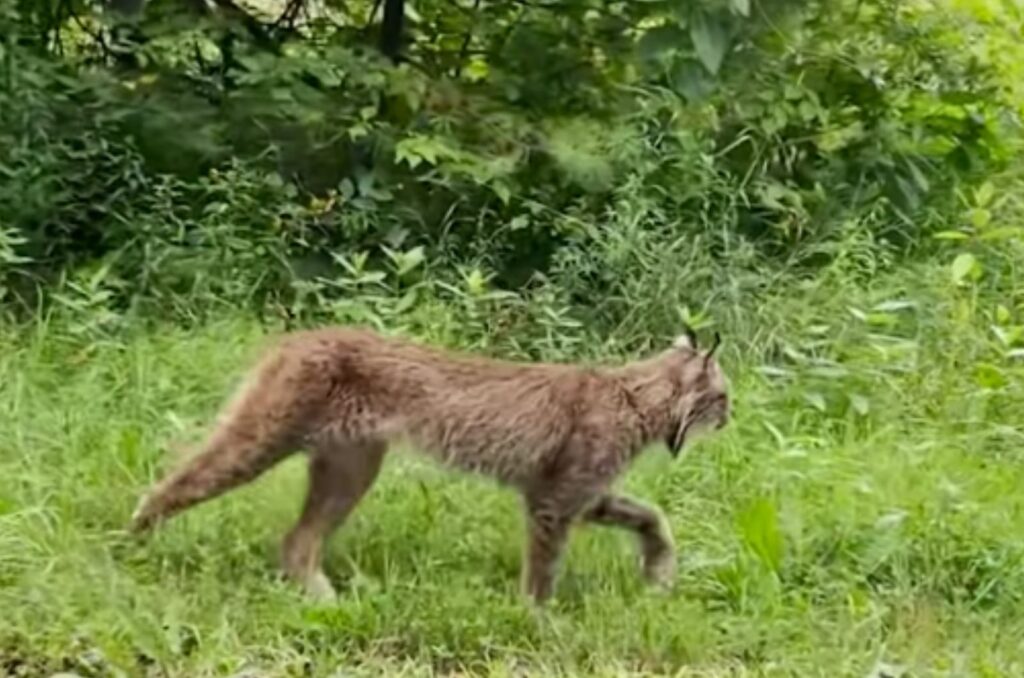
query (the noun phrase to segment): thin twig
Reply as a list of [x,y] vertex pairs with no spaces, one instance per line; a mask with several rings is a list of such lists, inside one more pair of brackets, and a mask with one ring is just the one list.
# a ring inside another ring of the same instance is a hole
[[374,4],[371,9],[367,22],[365,29],[369,29],[372,25],[381,6],[382,0],[374,0]]
[[200,73],[202,74],[206,72],[207,65],[205,60],[202,55],[198,40],[199,39],[193,39],[193,50],[196,63]]
[[69,8],[69,15],[73,22],[100,47],[103,56],[104,64],[113,54],[101,29],[97,32],[93,32],[85,23],[78,14]]
[[273,25],[274,29],[278,29],[286,25],[289,32],[294,31],[298,17],[306,8],[305,0],[288,0],[285,8]]
[[457,79],[461,76],[462,69],[466,58],[478,14],[480,4],[481,0],[474,0],[472,11],[472,16],[469,27],[468,27],[461,46],[459,57],[456,64],[454,77]]
[[53,32],[54,47],[58,55],[64,56],[64,48],[61,29],[65,15],[70,13],[69,0],[60,0],[54,12],[53,21],[51,28]]

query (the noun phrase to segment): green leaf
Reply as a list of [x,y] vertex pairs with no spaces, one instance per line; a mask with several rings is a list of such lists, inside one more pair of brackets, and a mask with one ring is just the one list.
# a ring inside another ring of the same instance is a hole
[[672,70],[669,77],[672,88],[689,102],[698,102],[706,98],[714,90],[714,84],[708,77],[703,67],[693,59],[680,59]]
[[746,545],[767,568],[776,573],[780,572],[783,554],[783,542],[781,533],[778,526],[777,510],[773,502],[763,498],[754,501],[744,508],[740,513],[737,521],[741,537]]
[[399,300],[393,309],[395,314],[402,314],[412,309],[418,300],[418,290],[414,288],[406,292]]
[[894,315],[890,313],[878,312],[874,312],[866,314],[865,319],[866,323],[873,326],[884,327],[891,327],[898,324],[898,318]]
[[730,3],[733,11],[745,17],[749,17],[750,13],[750,0],[731,0]]
[[851,408],[860,416],[863,417],[867,415],[870,409],[869,400],[864,396],[857,394],[850,394],[848,397]]
[[968,253],[960,253],[954,260],[951,266],[951,277],[954,283],[958,284],[964,281],[968,276],[973,277],[980,275],[980,265],[972,254]]
[[729,45],[729,37],[726,29],[720,20],[715,17],[710,17],[702,12],[696,14],[690,28],[690,35],[698,57],[709,73],[717,75]]
[[982,208],[975,208],[970,211],[970,219],[973,226],[978,229],[984,229],[991,221],[991,213],[989,210]]
[[398,267],[397,272],[399,276],[403,276],[419,266],[425,260],[424,247],[418,246],[396,257],[396,263]]
[[994,195],[994,188],[991,182],[986,181],[975,190],[975,204],[979,207],[985,207],[990,204],[991,200]]
[[843,127],[833,128],[826,130],[819,135],[815,142],[818,147],[823,151],[827,153],[833,153],[860,139],[865,135],[863,125],[860,121],[856,121]]
[[872,311],[886,312],[890,312],[910,309],[915,308],[918,304],[912,300],[902,299],[895,299],[881,302],[872,307]]
[[1010,347],[1022,343],[1022,338],[1024,338],[1024,326],[1017,325],[1005,326],[994,325],[990,328],[1001,344],[1006,347]]
[[911,176],[918,188],[923,193],[927,193],[930,189],[930,183],[924,173],[920,169],[916,163],[909,159],[907,159],[906,163]]
[[529,227],[531,222],[529,217],[525,215],[518,215],[512,219],[510,223],[510,229],[514,231],[521,230]]
[[471,296],[479,297],[486,291],[487,285],[487,279],[484,275],[477,267],[468,272],[463,275],[467,290]]
[[415,169],[422,161],[432,165],[437,165],[440,159],[450,159],[456,157],[457,153],[448,144],[446,140],[421,134],[415,134],[398,142],[395,146],[395,158],[398,163],[405,161],[411,169]]
[[904,208],[912,211],[917,209],[920,205],[922,197],[916,185],[906,180],[900,176],[895,176],[895,183],[904,202]]
[[824,397],[822,394],[815,392],[805,392],[803,396],[806,402],[812,407],[820,412],[826,412],[826,402]]
[[1006,226],[1008,227],[999,227],[987,230],[979,236],[979,239],[987,241],[998,241],[1024,238],[1024,228]]
[[676,25],[667,24],[654,27],[645,32],[643,36],[637,41],[637,51],[640,58],[646,61],[655,61],[676,51],[685,45],[685,32]]
[[1011,314],[1008,308],[1002,304],[998,304],[996,308],[996,321],[1000,324],[1004,325],[1009,323],[1012,318]]
[[980,363],[975,366],[974,378],[977,385],[983,388],[992,389],[998,389],[1004,387],[1007,383],[1007,379],[999,368],[989,363]]
[[508,205],[511,199],[512,195],[511,189],[509,187],[505,182],[494,182],[490,184],[490,189],[494,192],[504,205]]
[[490,73],[490,67],[485,59],[478,57],[473,57],[463,71],[463,76],[471,82],[478,82],[486,79]]

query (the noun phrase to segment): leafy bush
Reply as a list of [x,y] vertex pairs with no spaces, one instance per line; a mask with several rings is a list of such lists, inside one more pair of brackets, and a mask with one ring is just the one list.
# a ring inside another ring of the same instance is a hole
[[[710,300],[754,294],[782,276],[854,259],[866,276],[929,242],[924,236],[955,228],[963,193],[1006,165],[1017,140],[1019,47],[1011,38],[1021,11],[1000,3],[920,4],[823,0],[813,3],[724,1],[591,4],[568,0],[550,6],[487,2],[470,11],[439,2],[420,3],[409,27],[406,63],[394,67],[366,43],[369,3],[347,3],[300,23],[294,11],[273,24],[225,2],[214,13],[170,0],[154,2],[128,26],[90,2],[6,3],[0,114],[3,180],[0,184],[0,273],[7,298],[31,299],[34,290],[68,286],[61,299],[100,305],[116,315],[125,309],[169,309],[186,318],[222,304],[245,304],[287,316],[371,317],[385,310],[353,311],[352,291],[400,316],[410,308],[409,293],[434,298],[489,278],[512,317],[521,318],[526,298],[542,299],[596,329],[635,337],[668,330],[684,314],[697,321]],[[417,257],[417,283],[383,283],[400,257]]]

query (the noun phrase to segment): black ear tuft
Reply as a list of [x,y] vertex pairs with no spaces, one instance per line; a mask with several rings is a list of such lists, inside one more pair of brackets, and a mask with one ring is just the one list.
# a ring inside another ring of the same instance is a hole
[[716,331],[714,337],[712,345],[705,355],[704,360],[704,365],[705,369],[706,369],[711,358],[716,351],[719,347],[721,343],[721,338],[720,333]]

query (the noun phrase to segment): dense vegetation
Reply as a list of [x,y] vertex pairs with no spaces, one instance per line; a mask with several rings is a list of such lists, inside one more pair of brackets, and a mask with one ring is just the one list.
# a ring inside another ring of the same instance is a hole
[[[228,0],[0,0],[0,674],[45,675],[64,668],[85,675],[229,675],[246,666],[272,674],[489,673],[869,674],[1015,675],[1024,672],[1024,520],[1022,422],[1024,167],[1020,160],[1024,103],[1024,8],[1015,0],[560,0],[282,1],[253,6]],[[657,452],[645,457],[626,485],[666,508],[681,549],[680,585],[667,597],[646,593],[637,580],[625,540],[595,531],[574,540],[560,599],[547,615],[533,614],[515,596],[520,529],[513,499],[483,483],[397,457],[379,487],[332,544],[332,574],[345,584],[337,606],[313,606],[271,578],[274,541],[294,515],[302,468],[290,463],[257,486],[186,515],[147,545],[120,532],[140,490],[169,461],[161,449],[198,435],[264,332],[323,322],[357,323],[502,356],[567,360],[619,359],[664,345],[684,323],[720,329],[738,404],[736,425],[676,464]]]

